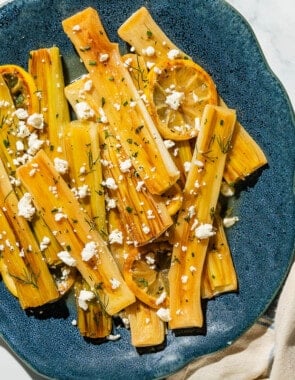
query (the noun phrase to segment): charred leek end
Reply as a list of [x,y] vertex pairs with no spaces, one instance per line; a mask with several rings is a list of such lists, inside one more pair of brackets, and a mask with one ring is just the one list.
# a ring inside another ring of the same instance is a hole
[[[178,57],[183,58],[187,57],[187,55],[179,50],[172,41],[169,40],[152,17],[147,8],[142,7],[134,13],[122,24],[118,30],[119,36],[131,46],[134,47],[137,54],[142,55],[147,63],[159,61],[161,59],[166,59],[169,52],[174,49],[179,52]],[[151,56],[148,52],[151,47],[156,48],[156,54]]]
[[64,96],[64,81],[62,63],[59,49],[56,47],[52,47],[47,49],[39,49],[30,52],[29,59],[29,71],[34,79],[39,94],[40,110],[44,116],[44,121],[47,127],[45,131],[45,137],[50,143],[44,146],[45,151],[52,157],[59,156],[61,148],[61,138],[63,134],[63,127],[70,121],[69,108],[67,102]]
[[171,265],[169,273],[170,295],[170,307],[171,319],[168,325],[173,329],[192,327],[201,327],[203,323],[203,314],[201,306],[201,284],[202,272],[210,236],[215,234],[213,221],[221,184],[226,157],[231,145],[231,139],[236,119],[235,111],[221,107],[208,105],[205,108],[201,123],[201,128],[195,148],[183,195],[183,204],[178,216],[172,239],[174,245]]
[[[55,169],[51,161],[44,151],[40,150],[32,160],[18,169],[18,173],[19,177],[31,195],[35,206],[46,222],[49,227],[56,233],[56,237],[63,248],[59,256],[67,265],[76,267],[90,287],[99,299],[106,312],[111,315],[115,314],[135,301],[135,297],[129,289],[121,275],[104,240],[94,227],[91,219],[81,207],[78,201],[59,173]],[[38,167],[38,171],[31,175],[32,165]]]
[[160,319],[156,313],[156,310],[149,307],[140,301],[135,301],[137,302],[129,306],[126,311],[130,324],[131,340],[131,344],[136,347],[147,347],[160,345],[164,342],[165,336],[165,326],[164,322]]
[[[171,226],[172,222],[168,211],[160,197],[152,195],[145,185],[144,181],[139,178],[139,174],[135,169],[133,165],[134,161],[140,158],[140,148],[129,158],[123,146],[119,143],[117,136],[113,132],[109,125],[103,126],[99,125],[99,139],[101,148],[101,154],[102,170],[104,179],[103,183],[106,191],[106,204],[107,210],[115,205],[119,210],[123,223],[123,231],[127,228],[130,240],[139,245],[145,244],[159,236]],[[82,79],[66,87],[66,95],[73,107],[79,117],[79,111],[77,99],[83,94],[84,99],[91,108],[96,106],[93,103],[93,89],[90,93],[84,91],[86,78]],[[143,127],[139,126],[136,134],[140,134]],[[98,118],[100,113],[93,112]],[[133,143],[132,138],[129,143]]]
[[[256,142],[243,127],[237,120],[236,124],[235,129],[232,140],[232,147],[228,155],[224,171],[224,178],[227,183],[231,185],[238,182],[239,180],[243,180],[250,175],[260,168],[267,164],[267,159],[264,153],[260,147]],[[226,107],[225,102],[220,98],[219,100],[221,105]]]
[[21,108],[25,110],[30,114],[38,111],[39,107],[39,101],[37,89],[35,85],[34,81],[31,75],[21,67],[16,65],[4,65],[0,67],[0,74],[3,78],[8,88],[13,100],[14,105],[16,109]]
[[10,183],[9,178],[5,171],[2,161],[0,161],[0,173],[1,177],[0,186],[1,212],[0,219],[3,243],[2,258],[9,274],[13,278],[21,306],[24,309],[40,306],[46,303],[54,301],[60,296],[46,263],[36,241],[28,222],[22,214],[22,209]]
[[106,313],[104,309],[100,304],[94,292],[93,293],[88,285],[80,276],[75,283],[75,294],[77,313],[77,325],[81,335],[93,339],[98,339],[107,337],[111,333],[112,329],[112,318]]
[[218,215],[215,215],[214,226],[216,230],[216,234],[210,238],[208,250],[204,266],[202,282],[202,298],[211,298],[214,296],[227,292],[237,290],[237,277],[233,262],[232,257],[222,222],[222,218]]
[[76,120],[69,123],[65,126],[64,141],[64,151],[66,159],[68,163],[69,171],[69,175],[71,179],[71,188],[74,194],[90,216],[97,230],[104,235],[106,234],[106,221],[104,191],[102,184],[103,179],[102,177],[101,158],[98,131],[98,127],[96,123],[88,121],[82,121]]
[[[112,43],[108,40],[98,15],[94,9],[88,8],[63,21],[64,30],[76,48],[88,71],[93,84],[93,90],[91,94],[93,101],[93,110],[100,116],[99,120],[103,128],[106,124],[110,132],[124,148],[128,156],[132,158],[132,164],[150,192],[154,194],[161,194],[176,182],[179,176],[178,171],[165,146],[162,139],[134,85],[127,68],[122,61],[117,44]],[[75,31],[74,25],[79,25],[79,32]]]

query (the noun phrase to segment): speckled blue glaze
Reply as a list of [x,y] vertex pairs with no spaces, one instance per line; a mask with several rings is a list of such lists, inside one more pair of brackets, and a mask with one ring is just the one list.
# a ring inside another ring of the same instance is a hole
[[[294,117],[285,91],[269,69],[252,32],[244,19],[225,2],[220,0],[80,0],[17,0],[0,9],[0,64],[13,63],[27,66],[28,50],[58,45],[63,56],[68,81],[80,74],[83,70],[71,44],[62,31],[61,20],[87,6],[92,6],[98,9],[110,38],[119,42],[116,29],[133,11],[143,5],[147,6],[156,20],[170,38],[213,76],[221,95],[230,107],[237,108],[238,118],[265,151],[270,164],[244,184],[242,190],[233,203],[234,214],[240,216],[240,222],[230,229],[228,235],[239,279],[239,294],[226,294],[205,304],[206,327],[202,333],[191,336],[177,336],[169,331],[164,349],[157,352],[139,353],[129,343],[129,332],[121,328],[116,329],[123,336],[118,341],[98,344],[85,341],[71,324],[76,315],[71,298],[49,307],[43,314],[35,315],[21,311],[17,302],[0,283],[0,331],[5,340],[19,357],[38,373],[50,378],[64,380],[149,379],[162,378],[176,371],[195,358],[222,348],[242,334],[263,313],[282,285],[293,257],[294,245],[294,192],[293,183],[295,152]],[[120,42],[121,49],[125,49],[124,44]]]

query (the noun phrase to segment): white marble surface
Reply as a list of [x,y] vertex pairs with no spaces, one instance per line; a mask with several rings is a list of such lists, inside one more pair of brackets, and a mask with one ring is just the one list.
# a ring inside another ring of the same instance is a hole
[[[294,0],[228,0],[228,2],[240,12],[244,16],[251,26],[256,35],[267,61],[272,70],[279,79],[287,91],[294,109],[295,106],[295,23]],[[1,380],[16,379],[21,380],[40,379],[36,376],[29,369],[25,368],[15,356],[10,351],[6,344],[0,340],[0,358]],[[0,4],[7,2],[7,0],[0,0]]]

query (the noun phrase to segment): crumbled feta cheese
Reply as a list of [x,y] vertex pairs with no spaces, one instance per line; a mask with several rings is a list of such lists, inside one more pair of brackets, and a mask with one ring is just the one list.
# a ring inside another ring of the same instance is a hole
[[56,212],[58,213],[55,213],[54,217],[55,221],[61,221],[63,219],[67,219],[67,215],[61,212]]
[[82,248],[81,256],[83,261],[88,261],[94,257],[98,252],[97,247],[97,243],[96,243],[93,241],[86,243],[83,249]]
[[154,62],[146,62],[147,69],[149,70],[156,64]]
[[163,141],[165,146],[166,146],[167,149],[171,148],[175,146],[175,142],[171,140],[165,140]]
[[155,305],[159,305],[163,303],[167,297],[167,293],[164,291],[163,291],[160,296],[156,299],[155,303],[157,304]]
[[144,181],[138,181],[136,187],[136,191],[138,191],[138,192],[144,189],[144,185],[145,185]]
[[19,138],[25,138],[29,136],[30,135],[30,131],[28,127],[26,125],[24,121],[21,121],[18,123],[16,136]]
[[91,79],[88,80],[84,83],[83,90],[87,92],[91,91],[92,87],[93,87],[93,83]]
[[107,336],[106,335],[106,339],[110,341],[115,341],[121,338],[120,334],[115,334],[117,335],[111,334]]
[[127,58],[124,62],[124,66],[128,67],[132,65],[132,58],[131,57]]
[[112,278],[111,280],[110,278],[111,288],[114,290],[120,287],[121,283],[120,281],[114,278]]
[[39,130],[43,129],[44,125],[44,119],[43,115],[38,113],[33,113],[35,114],[30,115],[27,120],[27,124],[35,128],[35,129],[39,129]]
[[148,226],[144,224],[142,226],[142,230],[145,234],[149,234],[150,233],[150,229],[149,226]]
[[203,168],[204,167],[204,163],[203,162],[199,160],[195,160],[194,163],[197,167]]
[[15,110],[13,114],[20,120],[26,120],[28,117],[29,116],[27,110],[26,110],[22,108],[19,108]]
[[183,92],[173,91],[172,93],[167,96],[165,102],[170,108],[174,110],[178,110],[183,99],[184,99],[185,95]]
[[83,199],[90,195],[89,185],[85,184],[78,187],[75,187],[71,189],[74,194],[76,198],[81,199]]
[[200,184],[198,180],[196,180],[194,184],[195,189],[196,188],[200,188],[201,185]]
[[210,237],[216,234],[213,228],[212,224],[206,223],[204,224],[199,225],[201,226],[196,227],[195,232],[195,236],[199,239],[205,239]]
[[77,24],[73,26],[72,29],[74,32],[80,31],[81,29],[80,25]]
[[57,157],[55,158],[54,159],[54,166],[56,171],[61,174],[65,174],[68,170],[69,169],[69,165],[68,161],[61,159]]
[[121,107],[122,106],[118,103],[114,103],[113,106],[117,111],[120,111]]
[[40,250],[43,251],[49,246],[50,242],[50,238],[46,236],[45,235],[40,243]]
[[120,161],[119,168],[120,166],[120,171],[124,173],[129,171],[132,166],[132,164],[131,159],[127,159],[124,161]]
[[91,291],[82,289],[79,294],[78,299],[78,304],[80,308],[86,311],[88,309],[88,305],[87,303],[95,298],[95,294]]
[[147,219],[155,219],[155,215],[153,214],[153,210],[147,210]]
[[149,254],[145,256],[145,261],[146,259],[147,264],[151,265],[155,264],[155,258],[151,255],[153,254]]
[[99,60],[100,62],[104,62],[108,61],[109,57],[109,54],[105,53],[100,53],[99,56]]
[[117,203],[116,199],[112,198],[106,197],[106,209],[108,210],[116,208],[117,204]]
[[103,185],[107,187],[107,188],[112,190],[116,190],[118,187],[114,179],[115,178],[110,177],[108,178],[104,181],[103,180]]
[[40,149],[44,143],[44,140],[41,140],[39,139],[37,134],[35,133],[33,133],[29,135],[28,140],[28,146],[27,153],[30,155],[34,156]]
[[74,267],[76,266],[76,260],[72,257],[68,251],[61,251],[57,253],[57,255],[61,261],[65,263],[65,264],[69,266]]
[[188,173],[191,167],[191,162],[189,161],[185,161],[187,162],[183,162],[185,163],[183,164],[185,172]]
[[192,273],[196,271],[197,270],[195,266],[193,266],[193,265],[189,267],[190,272],[192,272]]
[[108,239],[110,244],[115,244],[115,243],[119,244],[123,244],[123,234],[121,230],[115,229],[109,235]]
[[18,140],[17,142],[16,140],[16,150],[19,152],[24,151],[25,147],[22,141]]
[[29,193],[25,193],[18,203],[18,215],[23,217],[28,220],[31,220],[34,215],[36,211],[36,210],[32,203],[32,195]]
[[8,101],[4,100],[0,100],[0,108],[7,108],[11,105],[10,104]]
[[87,120],[92,118],[96,115],[95,114],[94,110],[90,107],[88,103],[84,101],[82,101],[77,103],[76,102],[75,108],[78,119],[85,120]]
[[98,111],[99,111],[100,118],[100,122],[104,124],[107,124],[108,122],[107,116],[106,116],[105,112],[101,106]]
[[181,281],[184,285],[185,284],[188,282],[188,276],[186,275],[182,275],[181,277]]
[[171,60],[176,58],[179,57],[180,53],[181,52],[177,49],[171,49],[167,54],[168,59],[172,59]]
[[225,182],[222,182],[220,191],[222,195],[226,197],[230,197],[234,195],[235,194],[235,190],[234,187],[233,187],[229,185]]
[[155,48],[152,46],[148,46],[146,49],[142,49],[142,54],[146,56],[151,57],[155,55]]
[[159,308],[156,313],[159,318],[163,321],[165,322],[169,322],[171,320],[170,311],[168,308]]
[[196,214],[196,207],[193,205],[189,207],[188,210],[188,215],[190,219]]
[[236,216],[232,216],[234,217],[226,217],[223,219],[223,223],[224,227],[229,228],[233,226],[238,220],[239,222],[239,218]]
[[159,67],[155,66],[154,65],[154,69],[153,69],[156,74],[160,75],[162,72],[162,71]]

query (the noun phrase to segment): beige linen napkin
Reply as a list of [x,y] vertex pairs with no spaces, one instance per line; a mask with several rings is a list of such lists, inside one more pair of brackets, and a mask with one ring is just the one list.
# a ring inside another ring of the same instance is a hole
[[216,353],[202,357],[191,363],[182,370],[167,378],[167,380],[243,380],[266,379],[274,380],[291,379],[295,378],[295,298],[294,294],[295,284],[295,264],[293,264],[283,288],[278,303],[274,322],[266,315],[262,316],[253,326],[230,346]]

